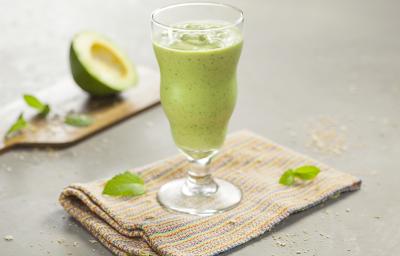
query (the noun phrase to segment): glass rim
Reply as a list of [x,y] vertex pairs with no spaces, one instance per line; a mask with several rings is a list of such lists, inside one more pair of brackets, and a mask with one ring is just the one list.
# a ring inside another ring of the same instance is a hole
[[[240,24],[244,21],[244,15],[242,10],[232,5],[228,4],[209,2],[191,2],[187,3],[183,3],[173,4],[158,8],[151,13],[151,22],[163,28],[168,29],[172,29],[177,31],[196,32],[203,32],[219,30],[227,29],[236,26]],[[193,29],[177,28],[167,24],[165,24],[157,20],[156,17],[159,14],[164,11],[178,7],[182,7],[184,6],[215,6],[227,8],[231,9],[237,12],[239,16],[234,22],[227,24],[217,28],[197,29]]]

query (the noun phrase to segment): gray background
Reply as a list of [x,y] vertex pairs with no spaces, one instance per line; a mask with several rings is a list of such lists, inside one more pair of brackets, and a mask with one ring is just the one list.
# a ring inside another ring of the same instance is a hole
[[[364,179],[362,190],[325,205],[291,217],[274,230],[275,239],[269,234],[234,251],[231,255],[294,255],[299,251],[305,255],[400,255],[400,217],[399,173],[400,85],[400,1],[338,0],[319,1],[313,0],[236,1],[230,2],[242,8],[246,14],[245,45],[239,68],[240,97],[230,127],[231,131],[247,128],[301,152],[312,156]],[[111,255],[103,246],[88,242],[92,237],[65,214],[56,199],[64,186],[77,181],[87,181],[112,175],[124,169],[149,163],[176,153],[161,106],[157,106],[77,145],[61,150],[43,150],[19,149],[0,155],[0,255]],[[83,29],[90,29],[105,33],[125,49],[135,62],[157,68],[151,47],[149,25],[149,16],[152,10],[171,1],[107,0],[58,0],[12,1],[0,0],[0,104],[11,102],[22,94],[55,84],[62,77],[69,75],[67,60],[69,41],[74,33]],[[345,138],[347,150],[341,155],[326,154],[307,146],[310,140],[310,128],[319,122],[320,118],[330,118],[340,127],[339,131]],[[14,235],[14,241],[6,242],[1,238],[6,235]],[[279,246],[276,240],[286,242],[286,247]]]

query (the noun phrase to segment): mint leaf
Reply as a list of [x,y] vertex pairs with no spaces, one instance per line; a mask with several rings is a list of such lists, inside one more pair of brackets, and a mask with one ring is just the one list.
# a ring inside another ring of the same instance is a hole
[[24,117],[22,112],[18,117],[17,119],[8,130],[5,135],[5,138],[9,138],[10,137],[16,133],[20,131],[27,126],[27,123]]
[[50,111],[51,110],[49,105],[47,103],[39,114],[40,115],[43,117],[46,117]]
[[290,186],[295,183],[295,178],[298,178],[302,180],[311,180],[313,179],[319,174],[320,170],[318,167],[314,166],[309,166],[305,165],[307,166],[302,166],[295,169],[289,169],[282,174],[279,181],[280,184]]
[[319,174],[320,170],[320,169],[315,166],[303,166],[294,170],[293,172],[295,176],[303,180],[311,180],[313,179]]
[[133,173],[126,171],[126,172],[119,174],[115,176],[107,182],[104,188],[102,193],[107,195],[116,196],[137,196],[145,193],[144,181],[141,177]]
[[66,124],[77,127],[85,127],[91,125],[94,121],[90,116],[82,114],[71,113],[67,115],[64,121]]
[[25,94],[24,97],[23,95],[25,102],[31,107],[40,110],[44,108],[44,105],[39,99],[32,95]]
[[290,169],[286,171],[285,172],[280,178],[279,182],[280,184],[289,186],[293,184],[294,182],[294,176],[293,171],[294,170]]
[[25,94],[24,97],[24,99],[28,106],[29,106],[37,110],[40,116],[41,115],[43,117],[47,116],[47,115],[50,111],[50,107],[49,105],[42,102],[39,99],[32,95]]

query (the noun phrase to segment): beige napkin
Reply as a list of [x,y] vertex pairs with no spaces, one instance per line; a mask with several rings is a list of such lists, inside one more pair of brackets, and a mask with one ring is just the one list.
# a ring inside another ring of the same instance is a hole
[[[116,198],[102,195],[104,180],[81,184],[73,184],[64,189],[60,197],[60,202],[67,212],[78,221],[107,247],[117,255],[144,255],[203,256],[214,255],[230,249],[264,233],[291,214],[311,207],[338,193],[360,189],[360,179],[332,168],[307,157],[289,150],[255,134],[245,131],[229,136],[224,147],[213,162],[213,175],[227,180],[239,186],[243,192],[243,199],[239,206],[227,212],[207,217],[201,217],[175,213],[164,210],[156,201],[156,193],[160,186],[173,179],[185,176],[188,163],[182,155],[176,156],[145,167],[133,169],[134,172],[140,172],[146,183],[147,193],[141,196]],[[311,182],[299,183],[291,187],[280,185],[277,180],[287,168],[294,168],[306,164],[321,167],[321,173]]]

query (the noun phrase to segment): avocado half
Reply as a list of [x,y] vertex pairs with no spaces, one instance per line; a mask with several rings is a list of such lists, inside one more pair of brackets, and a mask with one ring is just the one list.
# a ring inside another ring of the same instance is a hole
[[78,85],[85,91],[94,96],[106,96],[116,94],[132,86],[136,85],[138,78],[134,65],[129,60],[115,45],[106,38],[94,32],[83,32],[78,34],[73,38],[70,49],[70,66],[73,78]]

